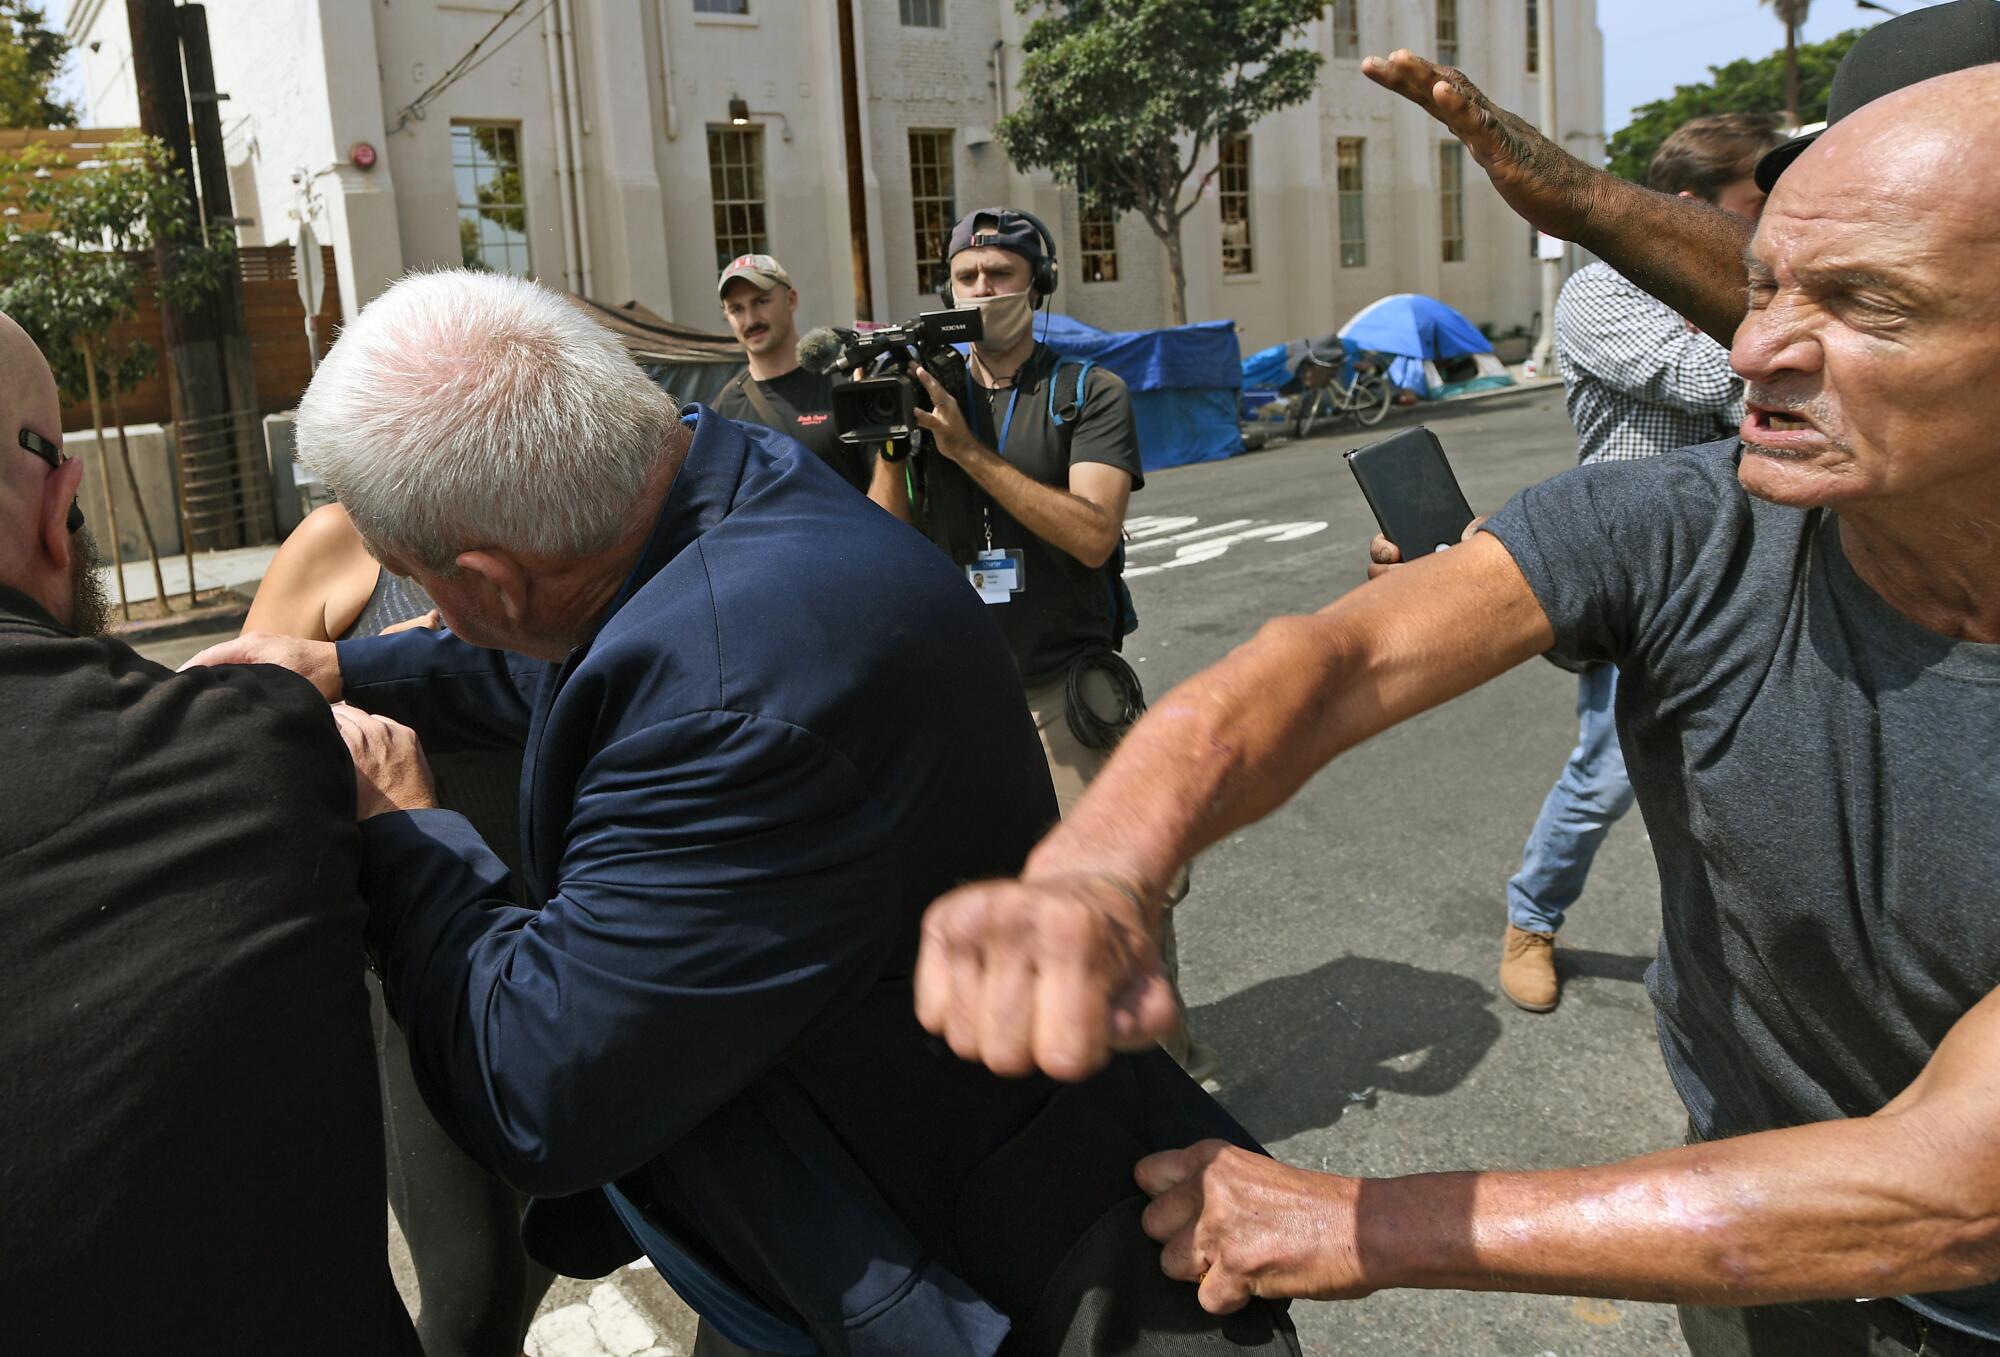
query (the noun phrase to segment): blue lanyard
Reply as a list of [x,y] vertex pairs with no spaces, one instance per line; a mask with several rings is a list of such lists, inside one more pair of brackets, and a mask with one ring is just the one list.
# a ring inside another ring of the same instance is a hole
[[[1000,431],[996,453],[1004,460],[1006,447],[1021,390],[1018,372]],[[985,548],[989,553],[994,549],[989,505],[982,504],[981,509]],[[991,411],[987,401],[983,396],[973,404],[983,412],[981,423],[990,423]]]
[[[1021,390],[1018,382],[1012,390],[1006,413],[999,432],[998,443],[995,449],[996,453],[1005,459],[1005,450]],[[984,398],[974,403],[982,413],[981,423],[989,423],[991,416],[990,406]]]

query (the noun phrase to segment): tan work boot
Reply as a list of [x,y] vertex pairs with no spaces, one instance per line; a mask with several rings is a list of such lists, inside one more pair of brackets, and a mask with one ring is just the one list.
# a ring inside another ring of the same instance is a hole
[[1557,1006],[1560,991],[1554,962],[1555,934],[1520,929],[1510,923],[1506,930],[1499,972],[1500,987],[1504,995],[1519,1008],[1532,1012],[1549,1012]]

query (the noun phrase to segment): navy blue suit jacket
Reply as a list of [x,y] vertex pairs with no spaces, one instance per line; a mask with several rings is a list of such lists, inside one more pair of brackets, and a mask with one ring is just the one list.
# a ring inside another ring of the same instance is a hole
[[[992,1353],[1009,1321],[964,1276],[954,1209],[967,1174],[1037,1115],[1056,1091],[1045,1079],[1003,1080],[956,1059],[915,1023],[909,981],[923,908],[958,882],[1015,871],[1057,813],[1042,754],[1001,634],[958,571],[922,537],[856,494],[819,460],[784,436],[695,411],[693,444],[636,568],[594,635],[557,667],[477,649],[444,634],[420,632],[340,644],[348,700],[414,726],[432,750],[523,741],[523,870],[539,910],[515,907],[506,869],[460,816],[439,810],[377,816],[363,824],[370,939],[422,1086],[442,1122],[477,1158],[526,1191],[552,1198],[619,1181],[651,1199],[717,1270],[832,1352]],[[1161,1055],[1121,1058],[1092,1087],[1145,1150],[1244,1132]],[[574,1212],[550,1247],[601,1272],[637,1251],[621,1234],[586,1245]]]

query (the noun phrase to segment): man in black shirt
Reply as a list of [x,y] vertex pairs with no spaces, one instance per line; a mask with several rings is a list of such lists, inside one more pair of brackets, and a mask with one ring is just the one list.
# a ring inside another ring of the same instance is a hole
[[718,296],[725,319],[748,355],[748,369],[728,384],[712,403],[717,412],[731,419],[771,428],[789,435],[819,456],[859,490],[868,490],[869,464],[865,450],[839,443],[830,417],[832,376],[812,373],[798,364],[796,314],[798,295],[785,268],[772,255],[752,254],[735,258],[720,276]]
[[[965,570],[968,581],[989,605],[1009,645],[1044,745],[1060,808],[1065,814],[1109,755],[1084,740],[1070,723],[1068,694],[1073,669],[1091,694],[1103,677],[1093,663],[1118,648],[1125,632],[1120,549],[1129,496],[1144,483],[1130,396],[1121,377],[1093,364],[1063,359],[1033,335],[1034,313],[1057,284],[1053,239],[1039,220],[1027,213],[994,207],[973,212],[956,224],[948,246],[947,304],[981,309],[984,335],[969,353],[970,408],[962,410],[929,373],[919,371],[936,409],[916,416],[935,438],[936,452],[914,468],[907,462],[877,462],[869,496],[894,515],[915,523]],[[1184,1023],[1161,1044],[1199,1079],[1215,1071],[1215,1053],[1189,1040]],[[1175,964],[1170,915],[1160,942],[1170,974]],[[915,513],[910,494],[919,477]]]
[[170,672],[109,637],[90,537],[74,507],[83,466],[63,456],[58,388],[34,342],[9,318],[0,315],[0,766],[0,870],[0,989],[8,1009],[0,1031],[0,1279],[10,1351],[40,1353],[421,1355],[390,1274],[383,1231],[384,1164],[363,960],[354,770],[323,698],[296,676],[268,666]]

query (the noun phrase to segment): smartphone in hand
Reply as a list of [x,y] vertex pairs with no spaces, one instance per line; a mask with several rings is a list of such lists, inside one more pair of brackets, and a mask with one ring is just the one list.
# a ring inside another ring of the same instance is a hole
[[1458,543],[1474,517],[1437,438],[1426,428],[1418,426],[1344,455],[1385,536],[1397,547],[1406,563]]

